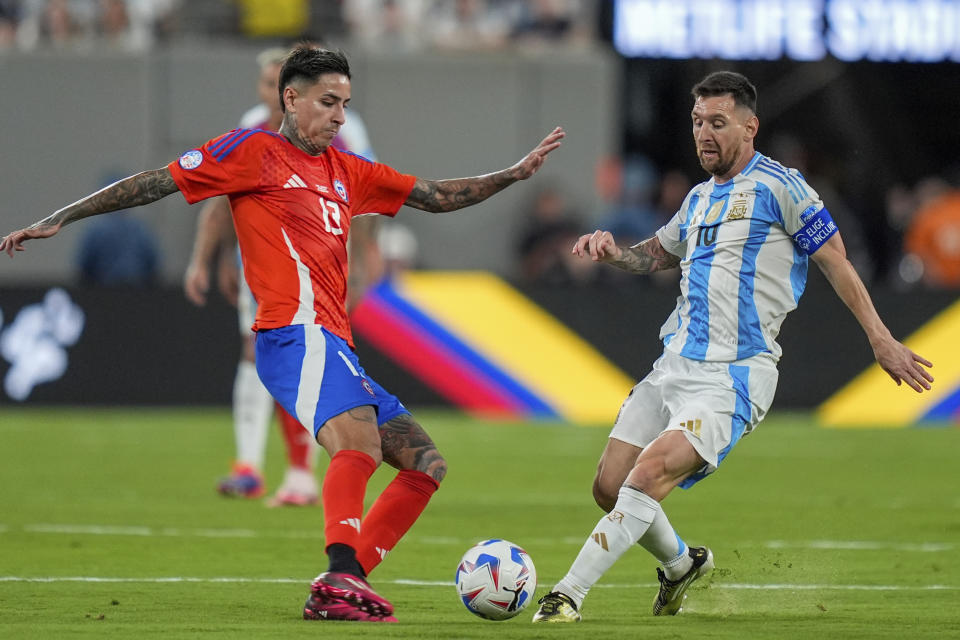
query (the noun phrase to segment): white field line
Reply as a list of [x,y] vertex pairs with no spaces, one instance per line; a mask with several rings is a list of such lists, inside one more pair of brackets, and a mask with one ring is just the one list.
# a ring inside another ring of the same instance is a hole
[[[159,584],[180,583],[212,584],[225,583],[294,584],[308,584],[309,580],[292,578],[197,577],[107,577],[85,576],[0,576],[0,582],[41,583],[141,583]],[[960,591],[960,586],[952,585],[873,585],[791,584],[784,583],[766,584],[730,583],[714,582],[710,585],[710,589],[790,591],[837,590],[850,591]],[[436,581],[397,579],[378,582],[388,584],[425,587],[454,587],[453,581]],[[605,583],[597,584],[594,588],[649,588],[658,586],[658,582],[627,584]]]
[[767,548],[776,549],[801,548],[810,549],[845,550],[889,550],[923,552],[932,553],[954,550],[955,545],[950,543],[931,543],[927,542],[909,543],[897,543],[862,541],[846,541],[824,540],[802,541],[787,541],[776,540],[763,543]]
[[[140,526],[52,524],[42,523],[19,526],[0,524],[0,534],[19,531],[42,534],[160,537],[250,538],[281,539],[315,539],[322,535],[321,530],[270,530],[201,528],[197,529],[161,528]],[[879,541],[803,540],[796,541],[772,540],[763,542],[746,544],[759,544],[768,549],[803,549],[869,551],[901,551],[927,553],[935,553],[951,551],[957,548],[957,544],[933,542],[898,543]],[[442,546],[461,546],[475,544],[479,539],[442,536],[411,536],[408,540],[424,544]],[[523,540],[526,546],[555,544],[582,545],[584,538],[570,537],[548,538],[530,538]]]

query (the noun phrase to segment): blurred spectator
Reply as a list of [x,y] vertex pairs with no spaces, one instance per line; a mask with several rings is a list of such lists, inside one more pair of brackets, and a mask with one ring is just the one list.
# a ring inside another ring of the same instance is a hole
[[[670,220],[679,210],[686,196],[694,185],[693,181],[683,172],[677,169],[668,169],[661,175],[654,201],[653,216],[654,232]],[[651,280],[655,285],[663,287],[675,286],[680,276],[679,270],[669,269],[651,274]]]
[[950,184],[939,176],[928,176],[918,181],[912,188],[901,183],[888,188],[885,197],[886,220],[888,226],[896,236],[897,267],[891,275],[892,284],[899,288],[909,288],[921,283],[925,276],[925,265],[920,256],[907,250],[906,245],[906,237],[914,223],[916,214],[952,190]]
[[513,3],[515,14],[511,36],[512,40],[519,45],[530,46],[584,44],[591,39],[595,30],[595,3],[590,0],[526,0]]
[[655,217],[654,222],[657,229],[668,221],[680,208],[687,194],[694,185],[688,176],[680,170],[672,169],[666,171],[660,179],[655,204]]
[[537,193],[530,209],[526,226],[521,232],[517,249],[519,254],[521,280],[530,284],[582,284],[592,281],[596,271],[595,266],[591,261],[576,260],[570,251],[583,228],[572,214],[565,196],[557,187],[547,186]]
[[108,40],[120,39],[129,29],[130,25],[130,18],[125,0],[100,0],[99,4],[100,8],[98,19],[100,33]]
[[471,50],[491,50],[500,48],[505,44],[509,29],[508,15],[499,7],[485,0],[435,0],[424,22],[425,37],[433,47],[442,49]]
[[87,6],[91,3],[75,3],[71,6],[68,0],[48,0],[41,14],[41,32],[54,47],[66,46],[90,30],[88,28],[91,11]]
[[376,279],[392,277],[417,266],[419,247],[415,234],[405,225],[393,219],[387,219],[382,222],[377,233],[377,242],[382,259],[383,272],[377,275]]
[[[677,169],[667,169],[659,176],[657,169],[646,156],[635,154],[624,160],[617,158],[608,158],[599,165],[597,173],[597,192],[605,207],[596,228],[610,231],[624,245],[633,245],[650,237],[676,214],[693,184],[686,174]],[[658,286],[674,286],[679,274],[675,269],[652,273],[650,282]],[[618,270],[599,270],[598,274],[603,280],[641,282]]]
[[12,48],[15,43],[17,30],[20,14],[20,2],[17,0],[0,0],[0,51]]
[[101,220],[93,221],[82,237],[77,257],[77,263],[81,283],[94,286],[124,286],[147,287],[156,285],[159,279],[160,262],[156,239],[147,224],[128,212],[117,212],[104,215]]
[[326,30],[338,31],[346,27],[353,44],[360,48],[402,52],[432,47],[448,50],[495,50],[510,44],[535,48],[559,44],[567,46],[592,42],[597,30],[598,0],[339,0],[206,0],[0,0],[0,50],[15,47],[26,50],[42,48],[69,49],[91,49],[102,46],[129,51],[144,51],[172,35],[199,37],[295,38],[309,32],[319,19]]
[[364,48],[399,51],[407,51],[422,48],[422,41],[420,31],[428,6],[427,0],[343,0],[343,17],[355,42]]
[[[99,0],[99,13],[97,21],[99,35],[107,45],[116,48],[130,50],[146,48],[147,42],[136,42],[137,36],[133,30],[131,17],[126,0]],[[140,37],[144,37],[141,32]]]
[[[150,227],[133,213],[135,209],[106,214],[91,223],[82,236],[76,256],[76,263],[81,283],[94,286],[133,286],[144,287],[156,285],[159,280],[160,262],[158,244]],[[111,178],[104,181],[104,186],[111,184],[120,178]]]
[[920,274],[925,285],[937,288],[960,288],[960,189],[950,189],[937,196],[928,199],[914,214],[906,231],[904,242],[905,259],[914,266],[914,274],[917,266],[921,267]]
[[896,184],[887,190],[885,197],[885,202],[887,222],[893,230],[902,235],[908,226],[916,208],[916,203],[913,191],[903,184]]
[[33,49],[39,47],[59,49],[73,49],[92,46],[93,40],[93,25],[95,20],[97,7],[96,0],[24,0],[21,4],[21,19],[17,32],[17,45],[23,49]]
[[841,194],[837,185],[836,177],[840,171],[834,171],[825,165],[826,161],[817,162],[796,135],[782,131],[770,135],[769,141],[761,152],[774,158],[785,166],[797,169],[808,183],[815,189],[824,203],[829,203],[829,212],[842,233],[848,258],[865,283],[869,284],[876,274],[876,264],[878,260],[883,259],[884,247],[872,246],[864,231],[861,218],[847,202]]
[[657,183],[657,169],[646,156],[636,154],[625,158],[613,157],[602,160],[598,166],[596,174],[596,190],[603,207],[598,227],[609,231],[624,244],[633,244],[650,237],[657,227],[656,216],[653,206]]
[[101,0],[100,17],[101,30],[112,45],[131,51],[143,51],[153,47],[157,39],[168,37],[175,21],[175,16],[182,0]]
[[131,51],[148,50],[154,43],[158,32],[166,32],[170,27],[171,21],[182,0],[26,0],[11,3],[0,1],[18,7],[15,39],[18,47],[25,50],[41,48],[69,49],[73,50],[91,48],[100,44]]
[[924,208],[943,196],[953,190],[949,182],[940,176],[929,176],[918,181],[914,188],[914,201],[915,211]]

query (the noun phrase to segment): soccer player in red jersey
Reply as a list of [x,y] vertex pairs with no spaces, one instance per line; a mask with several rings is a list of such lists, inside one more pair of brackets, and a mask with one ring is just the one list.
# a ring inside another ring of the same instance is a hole
[[[215,257],[219,256],[218,279],[223,296],[237,306],[241,339],[241,354],[234,381],[232,397],[236,457],[231,473],[217,481],[217,491],[226,497],[259,498],[264,492],[263,468],[270,417],[274,406],[286,448],[288,465],[282,483],[266,504],[270,506],[305,506],[318,503],[319,493],[314,467],[319,447],[298,421],[273,399],[258,377],[255,364],[255,334],[249,330],[255,318],[256,303],[241,273],[238,278],[239,261],[228,196],[217,196],[206,200],[197,218],[197,227],[191,259],[184,276],[184,288],[187,299],[199,306],[204,306],[211,279],[210,269]],[[289,49],[270,48],[257,55],[259,70],[256,89],[261,103],[244,113],[238,128],[278,131],[284,115],[278,97],[278,84],[283,61]],[[360,297],[378,271],[379,253],[376,246],[377,216],[365,216],[352,221],[348,242],[349,279],[347,293],[347,310]],[[363,120],[354,112],[341,128],[331,144],[338,149],[375,160]]]
[[[180,190],[189,203],[218,195],[229,195],[247,281],[259,305],[255,321],[257,373],[273,396],[310,431],[332,458],[321,488],[329,569],[314,580],[303,614],[306,619],[393,621],[393,606],[373,590],[365,579],[415,522],[446,473],[446,464],[430,437],[396,398],[366,374],[351,347],[352,338],[345,308],[347,268],[346,243],[352,216],[374,213],[393,216],[403,204],[434,213],[458,210],[482,201],[519,180],[532,178],[566,134],[557,127],[521,160],[506,169],[479,176],[446,180],[430,180],[400,173],[387,166],[336,149],[330,145],[345,120],[352,87],[349,65],[342,53],[300,46],[286,58],[278,85],[285,117],[278,133],[254,129],[232,131],[186,153],[166,167],[135,174],[63,208],[44,219],[2,238],[0,251],[22,251],[24,241],[54,236],[64,225],[94,215],[150,203]],[[398,474],[363,515],[367,481],[382,460],[398,469]]]

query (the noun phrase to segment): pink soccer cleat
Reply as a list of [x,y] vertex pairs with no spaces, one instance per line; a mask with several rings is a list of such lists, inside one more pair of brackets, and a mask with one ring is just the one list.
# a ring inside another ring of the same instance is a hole
[[327,572],[318,576],[311,585],[311,595],[321,596],[328,601],[341,601],[352,605],[357,609],[374,617],[381,618],[389,617],[393,612],[393,607],[391,603],[375,592],[366,581],[359,577],[347,573]]
[[219,480],[217,486],[217,490],[221,495],[229,497],[237,497],[253,499],[262,497],[266,491],[262,475],[252,466],[235,462],[230,475]]
[[284,481],[273,496],[266,503],[268,507],[280,507],[287,506],[300,507],[316,505],[319,501],[319,488],[315,477],[312,472],[308,470],[291,467],[286,470]]
[[370,622],[398,622],[394,616],[374,616],[345,601],[332,599],[312,591],[304,606],[303,616],[304,620],[336,620]]

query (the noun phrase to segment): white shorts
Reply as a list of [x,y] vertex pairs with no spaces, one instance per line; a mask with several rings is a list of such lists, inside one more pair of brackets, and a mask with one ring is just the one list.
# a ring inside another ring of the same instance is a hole
[[769,354],[761,354],[736,362],[706,362],[690,359],[667,350],[654,364],[653,370],[633,388],[621,408],[609,437],[642,448],[646,447],[665,431],[681,430],[706,463],[703,468],[679,485],[686,488],[713,472],[741,437],[753,430],[764,417],[772,402],[778,379],[776,360]]

